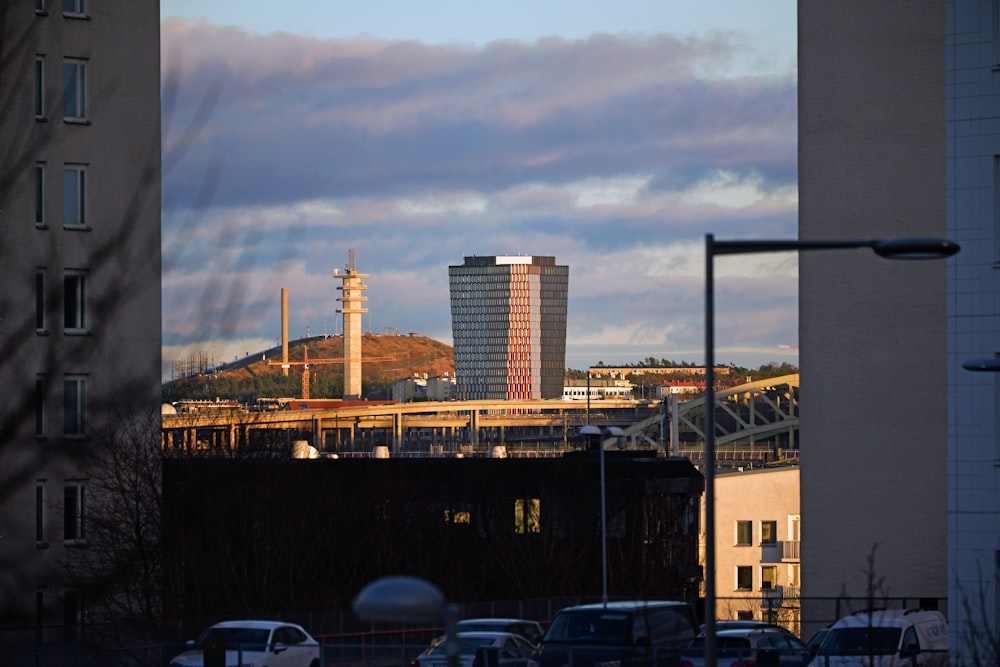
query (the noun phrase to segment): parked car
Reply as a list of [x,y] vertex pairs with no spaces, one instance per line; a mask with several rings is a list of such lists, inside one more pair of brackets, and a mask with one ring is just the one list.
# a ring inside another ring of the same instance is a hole
[[694,610],[690,604],[677,601],[622,601],[575,606],[563,609],[555,615],[534,655],[535,661],[542,667],[562,667],[570,664],[574,667],[593,667],[601,665],[615,665],[619,667],[646,667],[675,659],[680,649],[689,645],[697,634],[697,624]]
[[[536,647],[521,635],[503,631],[458,631],[455,638],[457,649],[459,667],[475,667],[478,649],[496,649],[498,660],[496,667],[533,667],[530,656]],[[410,667],[447,667],[447,638],[443,636],[436,639],[418,656],[410,662]]]
[[909,667],[916,664],[926,667],[943,667],[948,665],[948,631],[946,619],[940,611],[915,609],[883,609],[870,612],[862,611],[843,617],[831,626],[811,664],[817,667],[846,667],[863,663],[872,667]]
[[[715,626],[717,632],[732,629],[770,629],[784,632],[795,639],[799,639],[796,635],[782,626],[775,624],[762,621],[743,619],[735,619],[731,620],[717,620]],[[701,627],[701,632],[704,633],[704,623]]]
[[[764,663],[781,667],[804,667],[809,664],[812,657],[808,647],[800,640],[783,628],[761,627],[746,627],[742,628],[718,630],[716,634],[716,665],[720,667],[748,667]],[[705,665],[705,636],[699,636],[689,647],[681,651],[680,667],[713,667]]]
[[188,642],[189,649],[170,660],[170,667],[205,667],[206,663],[213,664],[212,655],[224,656],[225,667],[237,667],[243,665],[252,665],[256,667],[320,667],[320,643],[300,626],[289,623],[269,621],[243,620],[218,623],[205,630],[197,640]]
[[544,634],[544,630],[538,622],[530,620],[509,618],[474,618],[460,620],[457,625],[458,632],[481,631],[502,631],[521,635],[533,644],[537,644]]
[[828,634],[830,630],[830,625],[815,632],[806,643],[809,648],[812,655],[815,656],[818,652],[820,647]]

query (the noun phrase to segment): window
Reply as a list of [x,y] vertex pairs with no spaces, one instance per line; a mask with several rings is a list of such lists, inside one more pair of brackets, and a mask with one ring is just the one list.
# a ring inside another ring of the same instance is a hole
[[36,269],[35,288],[36,322],[36,333],[46,333],[46,327],[45,269],[43,268]]
[[738,566],[736,570],[736,589],[742,591],[752,591],[753,587],[753,568],[750,566]]
[[35,497],[36,503],[36,546],[41,547],[47,546],[47,502],[45,480],[37,480]]
[[761,566],[761,585],[762,589],[767,590],[776,588],[777,584],[777,566]]
[[86,273],[71,270],[64,275],[64,330],[69,333],[86,332],[87,321],[86,296]]
[[63,207],[64,211],[63,222],[65,226],[72,227],[86,226],[86,169],[84,165],[66,165],[64,169],[63,190]]
[[45,162],[40,162],[35,164],[34,175],[34,192],[35,200],[34,204],[35,214],[35,223],[37,227],[45,227],[45,209],[44,205],[45,199],[45,191],[44,187],[45,181]]
[[752,521],[746,520],[741,520],[736,522],[736,546],[752,546]]
[[34,6],[36,14],[45,15],[47,14],[46,5],[49,0],[35,0]]
[[761,544],[775,544],[777,541],[777,521],[761,521]]
[[36,120],[45,120],[45,82],[44,73],[45,57],[42,55],[37,55],[34,61],[34,115]]
[[63,13],[65,14],[81,16],[85,14],[86,0],[63,0]]
[[44,375],[37,375],[35,383],[34,403],[35,409],[35,432],[36,438],[42,438],[46,437],[45,406],[46,380]]
[[83,544],[86,538],[85,521],[86,485],[80,481],[74,481],[66,484],[64,491],[64,540],[66,544]]
[[540,523],[539,519],[540,511],[540,499],[516,499],[514,507],[515,532],[519,534],[540,533]]
[[63,66],[63,112],[64,120],[81,121],[86,119],[86,94],[86,61],[66,59]]
[[86,378],[81,376],[67,376],[64,382],[64,434],[68,436],[86,436]]

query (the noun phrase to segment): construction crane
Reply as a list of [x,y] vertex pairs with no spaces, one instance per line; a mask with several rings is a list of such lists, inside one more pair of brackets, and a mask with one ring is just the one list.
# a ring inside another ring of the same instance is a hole
[[[332,358],[316,359],[310,360],[308,356],[308,346],[303,345],[304,357],[302,361],[267,361],[268,365],[278,365],[282,366],[299,365],[303,366],[301,393],[301,399],[310,399],[309,390],[310,374],[309,367],[313,364],[324,364],[343,363],[349,359],[345,358]],[[361,359],[363,362],[382,361],[392,361],[394,357],[369,357]]]

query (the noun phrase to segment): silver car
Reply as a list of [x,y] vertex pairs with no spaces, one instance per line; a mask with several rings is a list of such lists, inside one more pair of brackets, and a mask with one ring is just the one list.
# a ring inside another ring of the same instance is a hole
[[[508,632],[486,631],[456,632],[457,667],[475,667],[478,649],[497,649],[497,667],[535,667],[530,655],[536,646],[520,635]],[[446,638],[442,636],[434,640],[429,647],[410,663],[410,667],[447,667],[448,663]]]

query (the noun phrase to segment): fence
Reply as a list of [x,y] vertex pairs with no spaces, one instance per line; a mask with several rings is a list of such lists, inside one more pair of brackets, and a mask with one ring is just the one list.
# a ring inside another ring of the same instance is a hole
[[[215,622],[237,618],[231,615],[226,618],[210,617],[186,618],[152,624],[66,627],[0,627],[0,664],[4,667],[168,667],[170,659],[186,649],[186,644]],[[279,620],[301,625],[322,643],[323,667],[406,667],[436,637],[444,632],[440,627],[388,627],[361,622],[349,610],[271,614],[247,614],[242,617],[264,620]],[[719,598],[717,602],[718,617],[732,619],[749,616],[757,620],[768,620],[784,627],[806,640],[817,630],[847,614],[873,606],[879,608],[914,608],[920,606],[947,610],[947,600],[910,597],[886,597],[875,600],[845,597],[813,598]],[[544,626],[561,608],[597,600],[582,596],[468,603],[459,605],[459,618],[498,617],[536,619]],[[815,612],[809,618],[802,615],[803,602]]]

